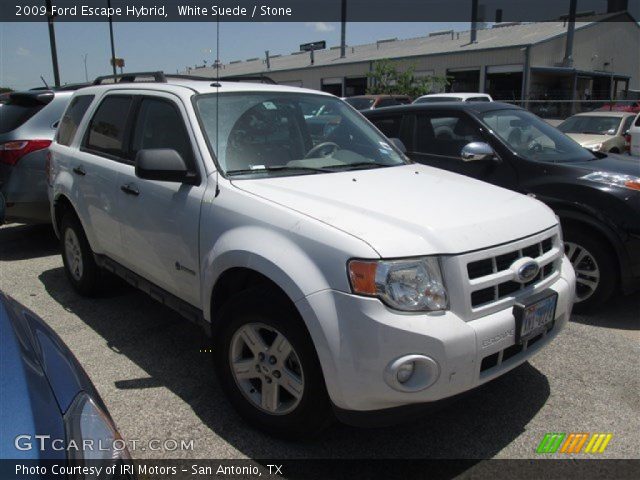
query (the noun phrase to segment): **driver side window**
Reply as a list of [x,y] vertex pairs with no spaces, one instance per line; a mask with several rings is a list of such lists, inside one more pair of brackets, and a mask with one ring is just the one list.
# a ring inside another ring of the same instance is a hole
[[428,154],[450,157],[458,159],[464,146],[472,142],[484,141],[478,127],[472,120],[465,116],[461,115],[446,114],[440,115],[436,114],[430,115],[423,115],[417,117],[416,147],[417,153]]

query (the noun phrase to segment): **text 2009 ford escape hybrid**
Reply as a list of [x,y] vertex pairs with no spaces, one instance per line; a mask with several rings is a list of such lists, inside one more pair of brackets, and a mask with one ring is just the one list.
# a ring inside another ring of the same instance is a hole
[[[576,279],[564,255],[558,221],[550,209],[534,199],[438,169],[412,164],[360,115],[336,97],[291,87],[204,81],[158,76],[154,82],[120,83],[90,87],[76,93],[60,125],[66,136],[52,145],[49,178],[53,220],[61,241],[67,277],[79,292],[91,295],[100,285],[100,268],[116,272],[163,302],[190,317],[212,324],[216,374],[233,404],[249,422],[274,433],[304,435],[320,430],[335,413],[343,420],[375,419],[385,410],[444,399],[478,386],[517,366],[550,342],[568,322]],[[320,122],[311,113],[322,107],[331,113],[329,121]]]

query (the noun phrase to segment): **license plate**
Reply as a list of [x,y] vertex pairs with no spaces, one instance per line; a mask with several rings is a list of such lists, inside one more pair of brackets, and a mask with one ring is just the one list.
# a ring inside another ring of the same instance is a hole
[[516,343],[522,343],[527,340],[534,337],[547,330],[554,321],[557,301],[557,293],[552,291],[546,291],[524,300],[524,302],[518,303],[514,306],[514,316],[516,320]]

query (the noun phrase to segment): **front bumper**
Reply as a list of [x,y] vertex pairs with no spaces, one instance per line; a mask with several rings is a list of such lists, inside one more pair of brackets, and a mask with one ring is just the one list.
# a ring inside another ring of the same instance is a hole
[[[575,275],[568,259],[562,258],[559,278],[545,287],[559,293],[554,327],[534,343],[520,352],[515,346],[515,321],[511,307],[468,321],[451,311],[422,314],[408,314],[391,310],[377,299],[357,296],[332,290],[318,292],[299,301],[297,305],[314,340],[331,400],[338,409],[365,412],[436,401],[455,396],[483,384],[505,373],[526,361],[552,341],[565,326],[571,314],[575,288]],[[428,388],[413,392],[397,391],[383,379],[389,363],[400,357],[412,354],[425,355],[438,364],[437,378]],[[501,362],[492,365],[483,359],[499,357]],[[527,296],[538,292],[534,290],[521,293]]]

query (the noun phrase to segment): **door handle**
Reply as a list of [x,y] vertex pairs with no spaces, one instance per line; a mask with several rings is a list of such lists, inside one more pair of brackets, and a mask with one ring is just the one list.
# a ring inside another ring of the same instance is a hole
[[74,167],[72,171],[76,174],[81,176],[85,176],[86,174],[86,172],[82,166]]
[[126,194],[136,196],[140,195],[139,194],[139,190],[133,185],[129,184],[125,184],[120,187],[122,191]]

